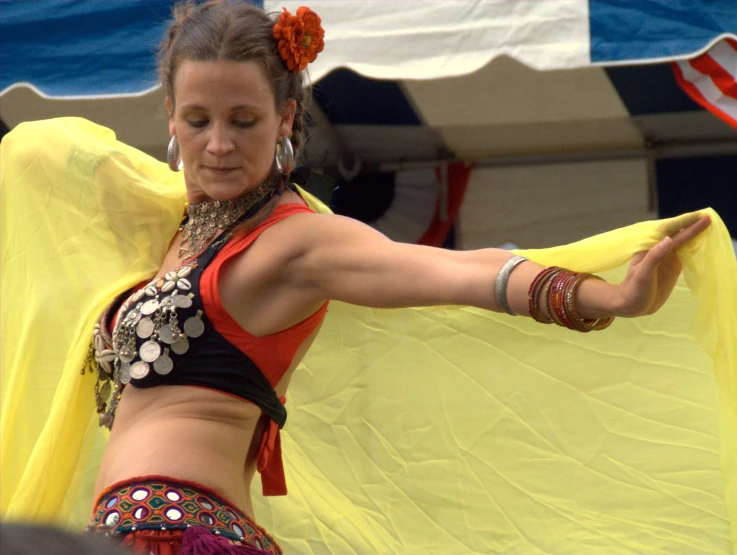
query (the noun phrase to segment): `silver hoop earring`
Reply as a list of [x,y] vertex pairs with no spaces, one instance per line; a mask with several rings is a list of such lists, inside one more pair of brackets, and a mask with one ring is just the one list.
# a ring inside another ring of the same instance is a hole
[[175,172],[179,171],[183,168],[183,164],[180,155],[179,146],[176,135],[175,133],[171,138],[168,145],[167,152],[167,162],[170,169]]
[[295,164],[295,159],[294,152],[291,141],[287,136],[282,136],[276,147],[275,161],[277,169],[281,174],[288,176],[294,170]]

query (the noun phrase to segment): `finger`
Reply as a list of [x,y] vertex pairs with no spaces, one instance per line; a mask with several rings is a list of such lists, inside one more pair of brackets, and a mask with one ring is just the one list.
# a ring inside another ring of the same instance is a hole
[[635,253],[631,259],[630,263],[631,265],[635,265],[639,264],[642,260],[644,260],[647,255],[649,251],[640,251],[636,253]]
[[653,312],[657,311],[668,299],[677,283],[681,273],[682,267],[679,258],[672,249],[670,254],[666,256],[665,260],[661,262],[658,268],[658,286],[655,301],[651,308]]
[[648,251],[641,263],[639,265],[640,270],[646,274],[644,275],[650,275],[655,273],[658,267],[672,251],[674,244],[672,238],[666,237],[652,248]]
[[692,239],[699,235],[711,225],[711,219],[707,216],[703,216],[694,223],[672,235],[671,238],[673,241],[674,248],[679,248]]
[[664,235],[673,235],[681,230],[686,228],[695,223],[703,216],[698,212],[692,212],[694,213],[685,214],[678,217],[667,220],[661,222],[663,227],[661,229]]

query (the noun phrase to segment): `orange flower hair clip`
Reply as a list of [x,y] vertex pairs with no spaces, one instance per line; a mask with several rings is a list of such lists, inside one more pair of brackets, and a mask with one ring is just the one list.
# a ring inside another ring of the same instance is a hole
[[278,51],[290,71],[303,71],[307,65],[315,60],[318,53],[324,49],[324,31],[321,25],[321,18],[308,7],[303,6],[298,8],[296,15],[292,15],[285,7],[273,29],[273,36],[278,42]]

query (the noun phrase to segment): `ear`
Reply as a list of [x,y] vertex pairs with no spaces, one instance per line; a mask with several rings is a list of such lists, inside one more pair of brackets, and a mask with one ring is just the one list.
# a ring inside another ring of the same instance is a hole
[[165,105],[169,116],[168,123],[169,130],[170,136],[174,135],[176,131],[174,123],[174,107],[170,97],[166,96],[165,101]]
[[293,124],[297,108],[297,102],[293,99],[288,99],[280,113],[279,135],[288,137],[292,135]]

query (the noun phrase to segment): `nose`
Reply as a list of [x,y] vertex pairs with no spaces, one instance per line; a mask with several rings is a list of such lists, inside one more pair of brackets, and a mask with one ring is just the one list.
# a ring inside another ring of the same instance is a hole
[[211,154],[219,157],[227,154],[234,150],[235,146],[234,143],[230,137],[226,126],[222,124],[213,124],[208,138],[207,151]]

